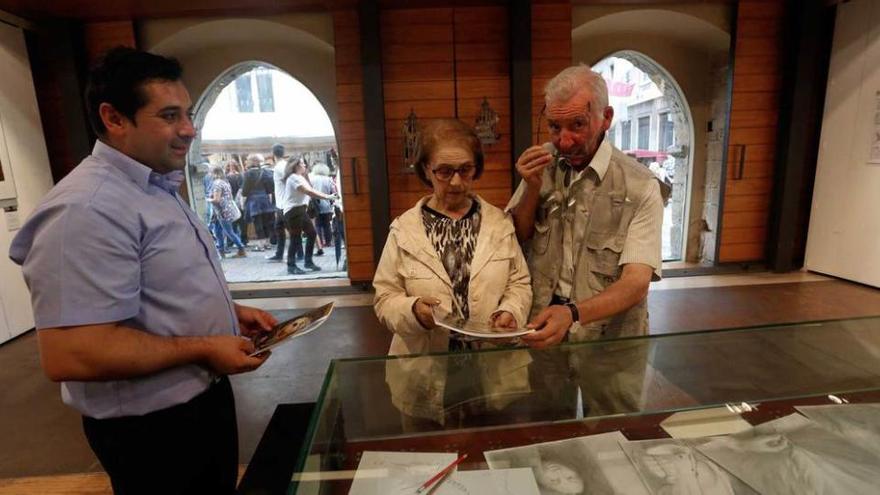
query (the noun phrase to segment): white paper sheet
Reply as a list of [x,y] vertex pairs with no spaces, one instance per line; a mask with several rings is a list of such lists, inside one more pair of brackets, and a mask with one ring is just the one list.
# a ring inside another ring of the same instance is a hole
[[[431,495],[540,495],[532,470],[528,468],[513,469],[465,471],[459,471],[451,475],[440,484],[435,490],[431,491]],[[406,495],[412,495],[411,491]]]
[[372,451],[363,451],[350,491],[348,495],[386,495],[403,494],[412,495],[418,487],[457,459],[457,455],[453,453],[386,452]]

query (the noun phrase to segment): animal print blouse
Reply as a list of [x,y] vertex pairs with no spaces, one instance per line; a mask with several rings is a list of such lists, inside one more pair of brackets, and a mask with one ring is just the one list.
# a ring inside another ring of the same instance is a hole
[[481,222],[480,201],[474,200],[471,209],[460,219],[456,220],[432,209],[425,204],[422,207],[422,219],[428,239],[434,247],[452,283],[453,293],[455,301],[453,310],[458,309],[461,317],[467,319],[469,315],[468,296],[471,263],[475,252]]

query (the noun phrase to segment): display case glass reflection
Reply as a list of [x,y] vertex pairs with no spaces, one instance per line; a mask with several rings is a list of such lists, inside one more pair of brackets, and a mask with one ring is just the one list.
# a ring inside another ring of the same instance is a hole
[[[673,413],[723,406],[755,426],[796,412],[795,407],[840,402],[880,402],[880,317],[803,324],[666,335],[563,345],[539,351],[522,348],[456,353],[334,361],[327,375],[303,452],[290,452],[301,460],[290,493],[318,489],[323,493],[347,493],[363,452],[453,452],[469,454],[460,471],[484,470],[492,466],[492,453],[614,431],[629,441],[669,438],[660,424]],[[647,452],[673,455],[681,451],[711,467],[700,442],[688,440],[681,443],[633,445],[629,453]],[[735,480],[721,480],[726,485],[739,487],[735,492],[750,493]],[[499,468],[521,468],[525,465],[510,463]],[[510,461],[511,456],[494,455],[495,460]]]

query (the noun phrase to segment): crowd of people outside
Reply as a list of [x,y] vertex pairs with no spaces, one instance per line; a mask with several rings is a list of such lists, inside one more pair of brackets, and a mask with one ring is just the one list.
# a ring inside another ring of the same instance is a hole
[[[286,257],[288,274],[298,275],[322,270],[313,261],[313,256],[325,256],[325,248],[335,247],[338,251],[344,241],[343,212],[336,168],[323,162],[308,163],[306,157],[286,155],[283,145],[275,144],[268,157],[260,154],[247,154],[243,170],[239,161],[232,159],[210,166],[203,180],[206,206],[204,220],[213,235],[217,250],[221,257],[247,257],[249,252],[268,252],[264,257],[267,262],[284,262]],[[300,242],[287,242],[288,237]],[[302,259],[302,268],[298,263]]]

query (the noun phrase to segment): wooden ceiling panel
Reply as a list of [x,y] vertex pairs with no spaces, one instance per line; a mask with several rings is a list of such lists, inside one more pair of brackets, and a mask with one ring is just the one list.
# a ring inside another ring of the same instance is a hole
[[[291,12],[325,11],[351,9],[358,6],[359,0],[0,0],[0,10],[31,20],[41,20],[51,18],[68,18],[86,21],[95,21],[203,16],[268,15]],[[505,0],[379,0],[380,8],[387,9],[469,6],[478,5],[505,5]]]
[[355,7],[358,0],[167,0],[0,0],[0,9],[15,15],[36,20],[51,18],[70,18],[88,21],[199,16],[255,15],[268,15],[286,12],[322,11]]

